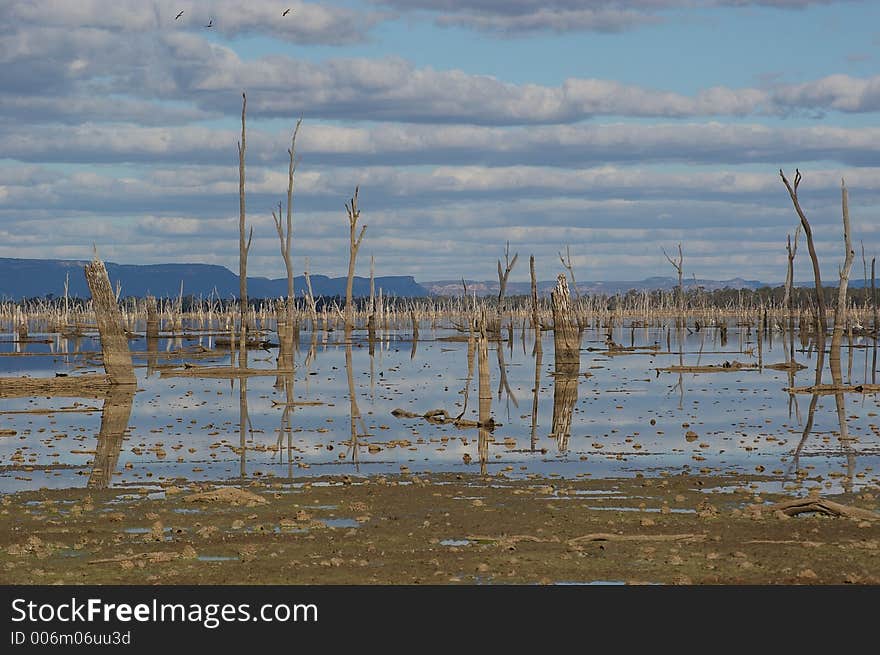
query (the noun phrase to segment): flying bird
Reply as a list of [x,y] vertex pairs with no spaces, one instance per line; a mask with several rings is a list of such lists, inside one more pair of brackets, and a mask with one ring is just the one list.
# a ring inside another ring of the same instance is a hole
[[286,16],[291,10],[292,9],[288,8],[282,14],[282,16]]
[[209,28],[213,27],[213,18],[209,18],[209,23],[204,27]]
[[184,11],[181,11],[176,15],[175,20],[179,19],[184,13]]

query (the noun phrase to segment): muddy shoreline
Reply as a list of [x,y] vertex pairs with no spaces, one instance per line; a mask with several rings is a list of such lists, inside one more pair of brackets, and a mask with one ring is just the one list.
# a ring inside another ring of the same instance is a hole
[[[756,492],[772,478],[760,476],[708,476],[673,473],[657,476],[597,480],[440,474],[355,478],[340,476],[287,481],[247,481],[236,487],[172,481],[162,487],[26,491],[0,498],[0,583],[9,584],[524,584],[583,583],[646,584],[880,584],[880,520],[803,513],[790,518],[770,506],[794,496]],[[821,496],[880,516],[880,489],[869,486],[857,494]]]

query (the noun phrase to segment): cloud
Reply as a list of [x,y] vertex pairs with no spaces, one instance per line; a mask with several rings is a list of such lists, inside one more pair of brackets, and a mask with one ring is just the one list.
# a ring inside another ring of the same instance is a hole
[[880,111],[880,75],[869,78],[856,78],[842,73],[801,84],[783,86],[773,91],[773,102],[781,108],[804,109],[814,109],[820,111],[833,110],[848,113],[860,113]]
[[[140,34],[147,32],[206,32],[209,19],[212,24],[211,30],[227,37],[260,34],[295,43],[340,45],[362,41],[371,28],[383,18],[378,12],[364,12],[324,3],[316,4],[290,0],[284,5],[273,0],[251,0],[245,3],[234,0],[154,0],[150,1],[140,0],[46,0],[36,3],[14,0],[3,0],[0,4],[0,26],[0,32],[11,30],[13,25],[32,25],[51,28],[86,29],[101,32]],[[282,11],[289,7],[292,12],[282,17]],[[184,14],[178,19],[174,19],[182,9]]]
[[[4,71],[4,92],[0,104],[0,116],[25,123],[48,121],[68,124],[111,121],[147,124],[182,124],[223,116],[233,118],[240,114],[240,93],[247,90],[249,117],[291,119],[302,114],[321,119],[500,126],[515,125],[568,124],[609,116],[644,118],[685,119],[712,117],[782,116],[828,112],[873,112],[880,109],[880,76],[865,78],[837,75],[798,84],[775,83],[762,88],[736,88],[718,85],[687,94],[604,79],[570,78],[555,86],[530,83],[514,84],[489,76],[416,65],[399,57],[367,58],[342,58],[314,61],[282,54],[244,59],[231,47],[189,30],[149,30],[152,18],[132,5],[133,11],[147,27],[141,32],[124,31],[117,13],[75,25],[79,13],[72,8],[51,19],[49,24],[20,22],[0,28],[0,62]],[[243,10],[245,23],[250,14]]]
[[[826,125],[807,127],[771,127],[759,124],[685,123],[620,123],[515,127],[507,128],[460,125],[431,125],[383,123],[362,127],[312,122],[306,117],[297,140],[301,174],[306,174],[315,166],[439,165],[530,166],[574,167],[605,164],[660,163],[709,164],[768,164],[775,168],[790,162],[803,167],[812,161],[833,161],[856,167],[876,165],[880,141],[880,127],[845,128]],[[54,125],[28,130],[15,125],[0,126],[0,150],[9,158],[25,162],[137,163],[191,165],[201,164],[237,166],[237,143],[240,131],[196,126],[151,127],[132,124],[85,124],[71,127]],[[267,132],[259,120],[252,120],[248,129],[248,162],[285,169],[291,130]]]
[[515,0],[504,2],[493,0],[374,0],[375,4],[389,6],[400,11],[427,15],[437,25],[447,27],[461,27],[506,37],[524,37],[549,33],[584,32],[620,32],[667,21],[666,12],[684,8],[690,9],[754,7],[790,9],[804,9],[814,6],[863,1],[859,0]]
[[438,15],[434,22],[440,26],[471,28],[485,32],[493,32],[511,36],[519,36],[539,32],[552,32],[559,33],[587,31],[605,33],[619,32],[661,22],[661,18],[657,16],[633,11],[614,9],[573,9],[569,10],[538,8],[531,13],[514,15],[470,12]]

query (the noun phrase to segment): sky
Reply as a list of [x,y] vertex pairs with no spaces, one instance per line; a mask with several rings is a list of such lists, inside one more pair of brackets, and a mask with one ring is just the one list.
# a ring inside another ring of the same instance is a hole
[[[535,255],[538,279],[549,280],[563,270],[558,254],[568,246],[577,280],[632,280],[676,273],[663,254],[682,246],[685,277],[782,281],[786,273],[786,239],[799,222],[779,173],[802,172],[799,199],[813,228],[824,281],[834,283],[842,260],[841,181],[846,180],[856,257],[852,278],[862,278],[862,246],[869,262],[880,250],[880,3],[869,0],[333,0],[317,4],[291,0],[41,0],[0,0],[0,257],[87,259],[95,246],[103,260],[127,264],[210,263],[238,271],[238,149],[243,93],[247,93],[246,222],[254,228],[248,275],[286,276],[271,212],[286,199],[288,152],[297,119],[293,250],[294,270],[339,277],[347,274],[349,227],[344,204],[359,186],[360,225],[367,225],[356,273],[367,276],[372,255],[377,275],[413,275],[417,281],[494,278],[507,241],[519,258],[509,280],[528,281],[528,255]],[[801,234],[796,280],[813,278]]]

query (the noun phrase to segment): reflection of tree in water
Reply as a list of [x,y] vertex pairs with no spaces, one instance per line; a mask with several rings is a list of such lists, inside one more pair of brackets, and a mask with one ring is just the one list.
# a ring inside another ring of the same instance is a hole
[[[504,354],[504,345],[502,341],[499,341],[496,348],[499,371],[498,399],[500,403],[502,392],[506,393],[507,401],[508,421],[510,418],[510,402],[512,401],[515,407],[518,408],[518,402],[514,394],[509,385],[507,375],[507,369]],[[512,335],[512,326],[511,333]]]
[[128,427],[135,393],[134,387],[117,385],[110,389],[104,399],[100,429],[97,440],[96,453],[87,485],[90,488],[103,489],[109,486],[113,474],[116,470],[125,432]]
[[486,474],[487,468],[490,433],[492,393],[490,387],[490,378],[488,358],[488,341],[486,331],[486,320],[484,314],[478,325],[478,388],[479,406],[478,411],[479,431],[478,452],[481,470],[481,474]]
[[801,438],[794,452],[791,468],[797,476],[800,472],[800,457],[812,431],[819,399],[823,395],[834,395],[838,424],[838,439],[847,459],[847,474],[843,482],[844,491],[851,494],[856,461],[856,453],[852,446],[853,439],[849,437],[848,428],[845,393],[842,389],[843,381],[841,358],[841,345],[843,332],[841,328],[832,335],[831,347],[828,353],[832,384],[828,392],[823,393],[818,387],[822,384],[822,377],[825,359],[825,337],[820,331],[815,334],[817,340],[815,348],[817,355],[814,382],[816,390],[812,393],[805,423]]
[[554,377],[554,397],[551,436],[555,438],[559,452],[563,453],[567,451],[571,428],[573,410],[578,398],[578,375],[562,373],[557,371]]
[[559,275],[557,279],[557,286],[551,294],[551,301],[553,309],[554,331],[554,398],[551,434],[556,439],[559,452],[567,451],[571,428],[573,410],[577,401],[580,360],[580,347],[581,333],[576,330],[571,318],[572,314],[569,294],[565,276]]
[[358,422],[360,422],[361,434],[366,434],[366,428],[357,403],[353,372],[352,335],[351,327],[346,327],[345,332],[345,361],[350,402],[350,440],[347,445],[353,463],[359,471],[359,446],[358,439],[359,435],[357,427]]
[[535,373],[533,391],[531,419],[531,434],[530,449],[535,452],[537,440],[538,397],[541,379],[542,352],[541,335],[540,325],[536,330],[534,351],[535,359]]

